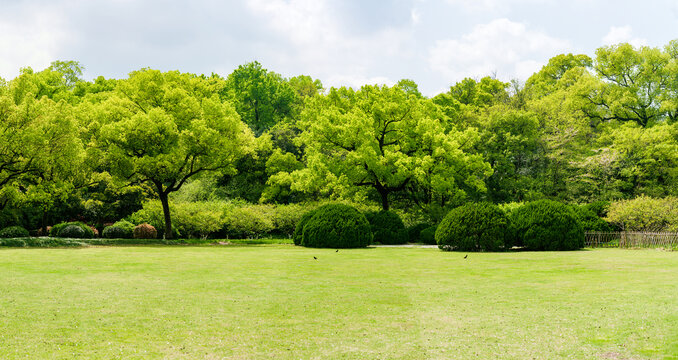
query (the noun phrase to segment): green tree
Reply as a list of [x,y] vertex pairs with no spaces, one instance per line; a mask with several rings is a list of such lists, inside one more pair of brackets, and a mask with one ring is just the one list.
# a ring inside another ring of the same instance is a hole
[[253,138],[251,133],[241,121],[234,109],[227,103],[222,103],[217,96],[212,95],[208,80],[189,74],[144,69],[131,73],[127,80],[118,82],[116,96],[101,104],[104,124],[100,130],[98,145],[104,151],[102,155],[114,174],[133,183],[137,182],[150,183],[155,189],[162,205],[165,225],[165,238],[172,238],[172,229],[168,194],[179,190],[190,178],[203,173],[214,171],[233,171],[233,164],[241,157],[249,152]]
[[257,136],[276,124],[291,116],[298,95],[293,87],[278,74],[264,69],[257,61],[240,66],[228,76],[225,89],[221,92],[226,98],[232,100],[238,113],[244,122],[250,126]]
[[409,187],[429,186],[432,191],[447,196],[457,193],[463,185],[475,189],[484,189],[484,178],[491,173],[488,165],[477,156],[466,154],[462,148],[475,138],[470,132],[446,132],[441,119],[443,115],[431,101],[409,95],[398,86],[392,87],[364,86],[358,91],[345,88],[331,89],[328,95],[315,97],[308,105],[301,117],[300,126],[304,130],[299,137],[299,142],[305,146],[307,168],[293,172],[295,183],[293,189],[318,190],[324,189],[336,194],[349,193],[366,195],[364,189],[370,189],[376,193],[383,209],[389,210],[391,194],[406,191]]

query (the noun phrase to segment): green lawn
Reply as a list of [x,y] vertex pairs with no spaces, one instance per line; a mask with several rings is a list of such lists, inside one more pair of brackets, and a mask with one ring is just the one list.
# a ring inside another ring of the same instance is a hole
[[523,252],[479,254],[445,253],[435,249],[409,248],[381,248],[338,251],[297,248],[289,245],[261,246],[143,247],[98,247],[67,249],[1,249],[0,259],[0,359],[146,358],[193,359],[546,359],[678,359],[678,252],[609,249],[554,253]]

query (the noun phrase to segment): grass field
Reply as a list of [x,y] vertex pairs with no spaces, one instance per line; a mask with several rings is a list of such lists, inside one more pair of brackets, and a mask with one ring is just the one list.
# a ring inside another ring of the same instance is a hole
[[589,359],[678,359],[678,252],[609,249],[554,253],[471,253],[466,260],[463,253],[446,253],[433,249],[409,248],[380,248],[336,251],[299,248],[287,245],[258,246],[148,247],[97,247],[70,249],[1,249],[0,258],[0,358],[63,359],[81,358],[256,359]]

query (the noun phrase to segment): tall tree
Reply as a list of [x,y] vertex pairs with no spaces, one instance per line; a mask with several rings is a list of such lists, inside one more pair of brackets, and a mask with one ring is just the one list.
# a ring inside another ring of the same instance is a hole
[[488,165],[478,156],[470,155],[464,152],[464,143],[473,140],[471,134],[453,131],[446,132],[441,119],[443,115],[431,101],[406,94],[399,86],[392,87],[364,86],[359,91],[343,88],[330,90],[328,95],[315,97],[309,104],[302,115],[300,125],[303,131],[298,140],[305,146],[307,167],[292,174],[295,181],[294,189],[324,189],[336,193],[365,193],[364,188],[375,192],[383,209],[388,211],[393,193],[403,192],[415,184],[428,185],[437,193],[454,194],[462,187],[483,188],[485,177],[491,172]]
[[99,110],[105,124],[101,128],[98,141],[103,156],[114,174],[131,182],[149,182],[155,189],[162,205],[165,223],[165,238],[173,238],[169,203],[169,194],[178,190],[191,178],[200,174],[213,171],[232,171],[235,161],[250,151],[253,138],[250,130],[241,122],[240,118],[230,104],[221,102],[217,96],[211,94],[210,85],[206,79],[189,74],[145,69],[131,73],[127,80],[119,82],[115,96],[100,105],[104,108]]

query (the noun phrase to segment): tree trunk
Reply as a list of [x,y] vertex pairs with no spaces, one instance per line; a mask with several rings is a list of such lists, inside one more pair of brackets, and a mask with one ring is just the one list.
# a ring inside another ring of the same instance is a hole
[[169,204],[168,194],[159,189],[159,195],[163,210],[165,225],[165,230],[164,239],[172,239],[173,237],[171,220]]
[[378,190],[378,191],[381,197],[382,206],[382,210],[384,211],[388,211],[389,209],[388,195],[388,191],[384,189]]

